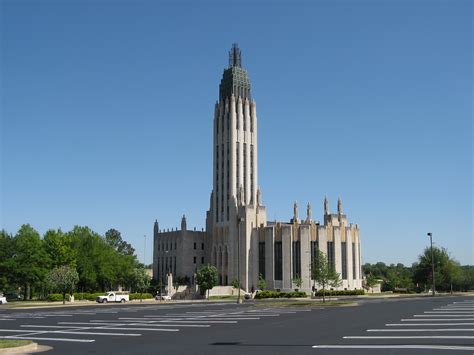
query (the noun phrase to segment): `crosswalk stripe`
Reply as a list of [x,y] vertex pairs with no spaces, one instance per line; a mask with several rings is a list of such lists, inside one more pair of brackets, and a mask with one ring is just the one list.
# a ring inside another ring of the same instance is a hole
[[61,338],[35,337],[31,337],[11,336],[0,336],[0,339],[11,339],[30,340],[51,341],[72,342],[87,343],[91,343],[96,341],[92,339],[81,339],[65,338]]
[[423,328],[421,329],[371,329],[365,330],[368,332],[470,332],[474,331],[474,328]]

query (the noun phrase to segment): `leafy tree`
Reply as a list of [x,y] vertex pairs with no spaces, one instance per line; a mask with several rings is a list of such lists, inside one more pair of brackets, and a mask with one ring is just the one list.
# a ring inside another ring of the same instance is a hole
[[1,230],[0,233],[0,293],[2,290],[6,290],[12,287],[14,283],[14,279],[12,258],[13,254],[13,237],[3,230]]
[[31,288],[33,288],[40,285],[46,275],[49,262],[47,255],[43,248],[42,241],[38,232],[32,228],[29,224],[26,224],[21,226],[19,230],[13,239],[13,251],[11,267],[15,283],[23,286],[24,300],[32,296]]
[[45,234],[43,238],[43,243],[45,250],[49,257],[51,262],[51,267],[57,267],[67,265],[74,267],[76,266],[76,255],[74,251],[71,246],[70,238],[69,238],[59,229],[57,230],[48,230]]
[[262,274],[259,274],[258,288],[263,291],[264,290],[266,289],[266,282]]
[[105,234],[105,241],[106,241],[108,245],[112,246],[115,250],[121,254],[128,255],[132,255],[135,253],[135,249],[128,243],[123,240],[119,231],[115,229],[109,229]]
[[325,253],[319,250],[318,250],[316,258],[312,266],[312,279],[316,282],[322,287],[323,293],[323,302],[325,302],[325,291],[327,287],[339,287],[342,283],[339,273],[335,271],[334,267],[329,264]]
[[239,282],[240,281],[236,278],[234,278],[231,283],[231,286],[236,289],[238,289],[240,285]]
[[380,280],[376,277],[370,274],[366,277],[365,284],[367,290],[368,290],[372,288],[372,293],[373,291],[373,287],[377,285],[379,281],[377,280]]
[[133,284],[132,288],[140,293],[140,302],[142,302],[142,293],[147,290],[150,285],[151,280],[150,276],[146,273],[145,269],[141,268],[136,268],[133,273]]
[[294,285],[295,285],[297,289],[300,289],[303,283],[303,280],[302,279],[298,274],[297,277],[292,280]]
[[[459,264],[453,259],[450,256],[446,248],[433,247],[433,254],[435,274],[436,289],[447,291],[452,289],[453,282],[457,282],[461,277],[459,276],[461,272]],[[431,248],[427,247],[419,257],[418,262],[414,264],[414,281],[418,283],[432,288],[432,259]]]
[[53,289],[58,291],[62,294],[63,298],[63,304],[65,304],[65,296],[68,291],[72,295],[75,287],[79,279],[79,275],[75,269],[69,266],[61,266],[55,268],[49,273],[47,278],[48,282],[52,287]]
[[208,294],[207,296],[209,299],[209,290],[216,286],[218,282],[218,273],[216,267],[211,265],[205,265],[198,270],[196,276],[196,281],[204,294],[208,290]]

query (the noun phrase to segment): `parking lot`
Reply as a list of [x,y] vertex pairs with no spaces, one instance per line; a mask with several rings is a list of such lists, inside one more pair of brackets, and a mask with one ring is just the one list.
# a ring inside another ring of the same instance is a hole
[[463,351],[474,352],[474,302],[473,298],[440,297],[434,299],[430,298],[397,300],[367,300],[354,307],[336,307],[273,306],[259,304],[209,303],[180,304],[166,303],[147,304],[101,305],[34,310],[9,310],[0,308],[0,338],[17,339],[30,339],[40,344],[54,347],[49,353],[149,353],[159,351],[175,353],[249,353],[368,354],[377,354],[386,349],[392,349],[391,353],[404,354],[411,353],[415,354],[449,353]]

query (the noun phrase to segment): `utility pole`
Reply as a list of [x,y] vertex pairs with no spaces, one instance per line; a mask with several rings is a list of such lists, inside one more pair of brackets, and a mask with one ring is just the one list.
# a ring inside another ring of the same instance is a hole
[[144,235],[144,262],[143,262],[146,269],[146,235]]
[[430,237],[431,251],[431,255],[432,273],[432,296],[435,297],[435,273],[434,258],[433,245],[432,238],[432,234],[431,232],[426,234]]

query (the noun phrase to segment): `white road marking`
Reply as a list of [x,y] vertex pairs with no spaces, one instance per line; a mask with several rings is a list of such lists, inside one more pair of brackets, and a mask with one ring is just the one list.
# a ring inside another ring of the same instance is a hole
[[433,336],[345,336],[342,338],[347,339],[474,339],[474,336],[447,336],[435,335]]
[[421,315],[414,315],[414,317],[473,317],[473,315],[454,314],[453,314],[425,314]]
[[144,318],[139,318],[119,317],[120,320],[124,319],[133,320],[162,320],[171,319],[178,320],[176,319],[189,320],[218,320],[222,321],[229,320],[257,320],[261,318],[257,317],[241,317],[239,318],[235,317],[229,318],[225,317],[221,317],[217,318],[217,317],[208,318],[196,317],[197,318],[191,317],[182,318],[174,317],[164,317],[150,318],[142,319]]
[[474,347],[470,346],[456,346],[434,345],[314,345],[313,348],[341,349],[421,349],[444,350],[459,350],[470,351],[474,350]]
[[434,314],[474,314],[474,312],[470,311],[426,311],[423,313]]
[[[131,333],[130,334],[124,333],[112,333],[90,332],[82,332],[80,328],[79,331],[66,331],[58,330],[46,331],[42,331],[34,334],[45,334],[49,333],[60,334],[73,334],[82,335],[80,334],[87,335],[98,335],[121,336],[141,336],[141,334]],[[27,330],[23,329],[24,330],[18,329],[13,330],[11,329],[1,329],[0,332],[4,332],[23,333],[27,332]],[[129,329],[123,328],[107,328],[105,329],[122,330],[127,330]],[[87,329],[92,329],[90,328],[84,328]]]
[[95,340],[91,339],[83,339],[63,338],[53,338],[33,337],[12,336],[0,336],[0,339],[19,339],[32,340],[53,341],[73,342],[90,343],[95,342]]
[[436,319],[430,318],[426,319],[422,319],[418,318],[420,319],[401,319],[402,322],[416,322],[425,321],[429,322],[434,321],[459,321],[474,320],[474,318],[450,318]]
[[451,326],[470,325],[474,325],[474,323],[397,323],[395,324],[384,324],[387,326],[446,326],[450,325]]
[[367,332],[470,332],[474,331],[474,328],[425,328],[421,329],[367,329]]

